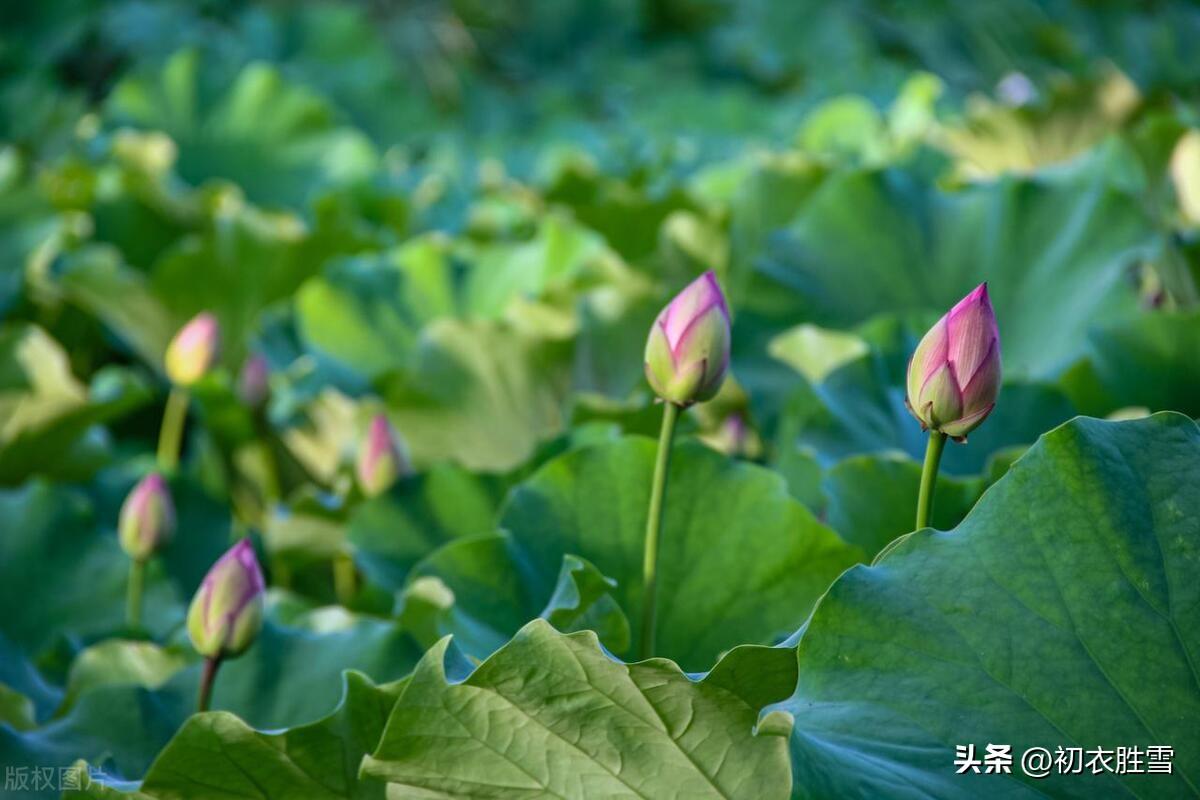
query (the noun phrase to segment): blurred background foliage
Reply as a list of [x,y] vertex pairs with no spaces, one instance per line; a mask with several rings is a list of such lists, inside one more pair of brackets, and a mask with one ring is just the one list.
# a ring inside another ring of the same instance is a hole
[[[276,653],[253,650],[223,704],[271,727],[312,720],[349,666],[396,680],[440,633],[453,632],[483,657],[533,615],[563,619],[554,599],[576,584],[593,588],[589,624],[623,641],[630,631],[600,572],[628,584],[606,543],[540,537],[521,498],[570,494],[538,468],[589,442],[613,445],[590,469],[635,498],[642,463],[610,440],[658,426],[640,363],[647,328],[667,297],[704,269],[716,269],[734,310],[734,382],[682,424],[712,447],[783,474],[786,493],[760,468],[735,473],[744,492],[765,496],[782,531],[804,530],[832,568],[870,557],[909,527],[923,441],[903,406],[904,365],[917,338],[946,306],[988,279],[1002,330],[1006,382],[995,414],[966,447],[948,449],[935,523],[950,528],[1038,435],[1079,413],[1125,417],[1168,408],[1200,416],[1200,6],[1180,0],[997,0],[985,3],[791,0],[370,0],[336,3],[45,0],[5,5],[0,37],[0,507],[9,529],[0,571],[33,562],[3,582],[15,604],[24,584],[62,587],[65,605],[0,624],[0,648],[18,651],[0,682],[31,699],[25,723],[71,713],[57,728],[67,742],[127,699],[115,688],[73,707],[61,702],[76,655],[119,625],[124,564],[112,535],[121,496],[148,469],[167,388],[161,365],[166,342],[192,314],[211,309],[223,326],[222,366],[196,388],[182,471],[173,485],[189,537],[151,576],[155,633],[177,636],[183,603],[232,532],[253,532],[278,590],[270,614]],[[364,501],[352,488],[351,463],[368,418],[382,410],[405,441],[415,472],[383,497]],[[346,637],[346,659],[315,662],[294,708],[283,689],[255,696],[255,659],[303,658],[312,632]],[[186,706],[166,676],[171,717],[115,763],[116,774],[139,776]],[[237,401],[237,371],[256,352],[271,364],[271,402],[259,411]],[[341,617],[312,610],[335,599],[329,561],[351,557],[361,580]],[[666,653],[699,670],[739,632],[697,650]],[[789,620],[747,611],[775,634],[789,634],[808,613],[802,603]],[[85,575],[104,576],[85,603],[70,593]],[[717,545],[692,567],[719,573]],[[537,576],[516,574],[539,541]]]

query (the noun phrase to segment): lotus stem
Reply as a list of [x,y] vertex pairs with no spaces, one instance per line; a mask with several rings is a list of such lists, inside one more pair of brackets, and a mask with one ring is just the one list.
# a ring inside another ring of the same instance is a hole
[[142,599],[144,583],[145,561],[141,559],[131,559],[127,586],[126,609],[126,623],[129,628],[135,630],[140,629],[141,621]]
[[183,431],[189,400],[187,391],[175,385],[169,394],[163,416],[158,444],[157,457],[160,470],[168,474],[173,473],[178,465]]
[[931,431],[927,446],[918,497],[915,530],[928,527],[932,511],[933,497],[940,462],[946,439],[946,434],[936,431]]
[[651,657],[655,651],[656,623],[656,598],[659,540],[664,510],[664,500],[675,426],[681,406],[665,401],[663,417],[652,481],[644,546],[643,579],[643,613],[640,654],[642,658]]
[[217,671],[222,660],[220,655],[205,658],[199,689],[197,712],[202,713],[208,711],[213,687]]

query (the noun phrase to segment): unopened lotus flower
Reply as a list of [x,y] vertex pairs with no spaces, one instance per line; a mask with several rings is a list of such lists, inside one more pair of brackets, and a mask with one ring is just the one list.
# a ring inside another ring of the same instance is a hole
[[681,406],[710,399],[717,393],[727,373],[730,359],[730,319],[725,299],[713,272],[709,271],[684,288],[660,313],[652,326],[645,350],[645,374],[655,393],[665,401]]
[[985,283],[979,286],[959,302],[928,331],[919,344],[909,364],[907,379],[907,402],[909,409],[925,429],[942,433],[961,441],[985,419],[994,407],[1000,386],[1001,358],[998,328]]
[[260,353],[254,353],[243,363],[238,382],[238,393],[240,398],[245,405],[253,409],[261,407],[267,400],[269,393],[269,379],[270,369],[266,358]]
[[371,497],[381,494],[391,487],[399,477],[407,471],[407,462],[396,436],[386,416],[381,413],[373,417],[366,436],[360,447],[357,463],[357,475],[360,487],[365,495]]
[[210,569],[190,605],[187,618],[188,633],[196,651],[210,660],[239,655],[253,643],[262,626],[265,584],[253,547],[248,539],[243,539],[226,552]]
[[171,381],[179,386],[187,387],[195,383],[209,371],[217,359],[219,344],[219,325],[215,315],[203,311],[182,327],[169,344],[165,356],[165,370]]
[[144,561],[153,555],[169,542],[175,527],[175,511],[167,485],[162,476],[156,473],[151,473],[141,480],[125,499],[120,512],[118,531],[120,544],[126,553],[135,561]]

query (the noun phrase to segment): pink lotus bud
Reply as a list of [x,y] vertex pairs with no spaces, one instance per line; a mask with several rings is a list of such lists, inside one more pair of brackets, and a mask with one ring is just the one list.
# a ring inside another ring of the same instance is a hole
[[169,490],[162,476],[156,473],[151,473],[142,479],[125,499],[120,512],[118,530],[120,543],[125,552],[136,561],[144,561],[157,552],[171,540],[175,526],[175,513]]
[[684,406],[711,398],[717,393],[727,373],[730,357],[730,319],[725,299],[713,271],[708,271],[683,289],[660,313],[651,329],[644,355],[646,377],[656,394],[665,401]]
[[986,418],[994,406],[999,389],[1001,373],[999,335],[995,317],[984,282],[957,304],[930,329],[920,342],[909,363],[907,381],[907,405],[924,429],[939,431],[961,441]]
[[192,385],[207,373],[217,359],[219,344],[219,327],[216,317],[208,312],[202,312],[189,321],[176,335],[169,344],[165,356],[165,367],[167,375],[173,383],[184,387]]
[[381,413],[372,419],[365,439],[361,445],[357,463],[357,474],[360,486],[364,494],[370,497],[378,495],[388,490],[400,476],[406,473],[408,468],[407,461],[386,416]]
[[260,353],[254,353],[246,359],[239,374],[238,387],[238,395],[244,404],[253,409],[259,408],[267,401],[269,394],[269,379],[270,369],[266,358]]
[[265,586],[265,582],[251,543],[248,539],[242,539],[221,557],[210,569],[193,599],[188,611],[187,622],[189,636],[196,651],[207,658],[235,656],[247,649],[253,642],[262,626]]

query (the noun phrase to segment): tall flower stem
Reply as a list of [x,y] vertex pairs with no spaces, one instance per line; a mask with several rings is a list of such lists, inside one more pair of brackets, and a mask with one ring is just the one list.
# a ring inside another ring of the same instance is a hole
[[197,706],[197,712],[204,712],[208,710],[216,674],[221,662],[221,655],[205,658],[200,685]]
[[919,530],[928,526],[932,510],[933,495],[936,483],[939,466],[946,439],[946,434],[936,431],[931,431],[927,446],[918,497],[915,530]]
[[176,386],[171,389],[164,411],[158,444],[157,457],[159,468],[167,474],[173,473],[179,461],[181,443],[189,399],[185,389]]
[[145,561],[140,559],[131,559],[127,586],[126,609],[126,622],[128,627],[135,630],[140,628],[145,567]]
[[664,509],[664,501],[675,426],[680,409],[678,405],[665,401],[662,424],[652,482],[644,545],[643,578],[643,616],[641,632],[641,658],[651,657],[655,651],[657,574],[659,541]]

